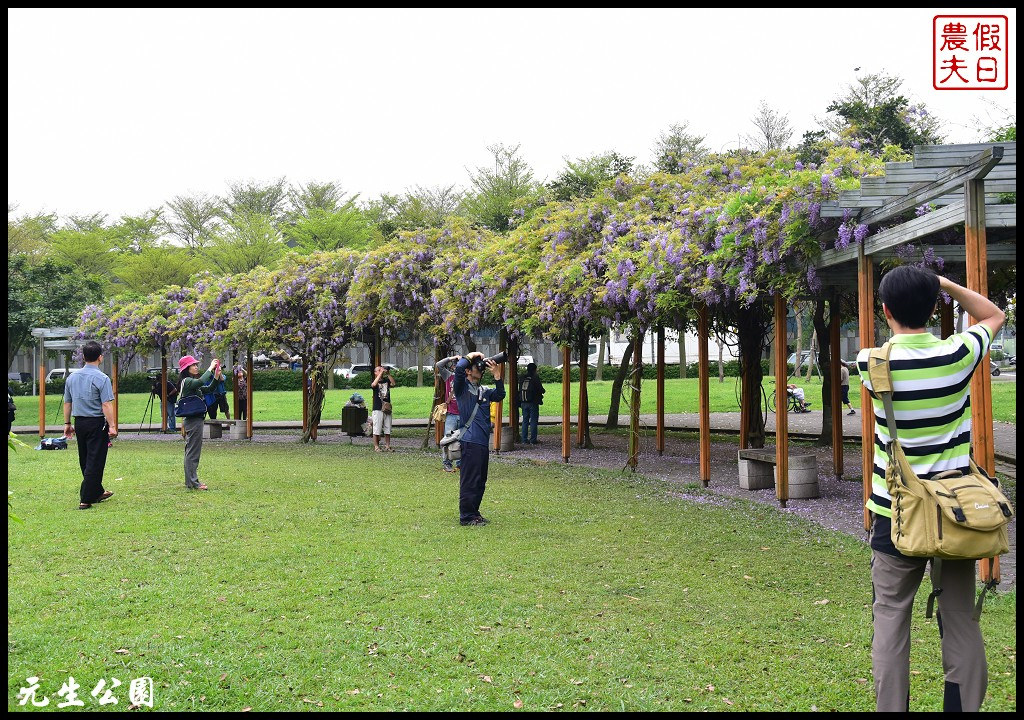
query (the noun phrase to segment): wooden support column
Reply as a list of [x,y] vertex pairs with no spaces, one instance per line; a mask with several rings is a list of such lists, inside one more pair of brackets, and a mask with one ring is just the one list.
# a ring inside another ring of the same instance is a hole
[[950,337],[954,334],[954,319],[953,306],[952,302],[946,303],[940,295],[939,303],[940,313],[940,326],[942,339],[946,339]]
[[38,433],[40,438],[45,438],[45,405],[46,383],[46,357],[44,345],[44,340],[41,335],[38,341],[39,363],[38,375],[39,397],[39,429]]
[[168,401],[167,394],[167,358],[166,351],[163,347],[161,350],[161,431],[165,433],[168,428],[167,423],[167,405]]
[[308,370],[307,362],[305,356],[302,359],[302,378],[301,382],[302,392],[302,431],[304,435],[307,432],[309,419],[309,401]]
[[576,448],[585,448],[587,436],[587,424],[589,420],[589,404],[587,392],[588,372],[588,359],[585,352],[588,346],[587,339],[584,335],[584,330],[581,322],[577,339],[577,346],[580,352],[580,358],[579,362],[580,376],[578,391],[577,418],[577,429]]
[[508,373],[506,380],[506,391],[509,402],[509,427],[514,444],[519,441],[518,369],[518,341],[514,340],[509,342]]
[[253,362],[251,349],[247,351],[246,367],[247,383],[247,407],[246,430],[246,439],[252,439],[253,435],[253,419],[254,415],[253,400]]
[[119,398],[118,377],[119,365],[117,355],[115,352],[112,367],[112,390],[114,398],[113,402],[115,426],[115,430],[119,427]]
[[787,352],[787,308],[785,300],[781,294],[776,294],[774,313],[775,339],[774,354],[775,360],[776,400],[776,491],[781,506],[785,507],[788,500],[788,411],[787,383],[788,377]]
[[[865,254],[861,245],[858,251],[858,303],[860,344],[862,348],[870,348],[875,346],[874,310],[874,282],[873,259]],[[874,441],[875,421],[873,404],[867,387],[861,384],[861,429],[863,498],[865,505],[863,512],[864,531],[870,530],[870,513],[866,506],[871,493],[874,462]]]
[[[984,189],[984,180],[971,180],[966,183],[965,198],[966,287],[987,298],[987,244]],[[995,475],[994,438],[994,424],[989,353],[986,354],[971,378],[971,404],[973,456],[978,465],[991,475]],[[997,557],[990,570],[989,563],[980,562],[981,579],[986,582],[994,577],[998,581],[1001,574]],[[969,322],[972,326],[979,319],[969,315]]]
[[[494,449],[496,453],[500,453],[503,427],[503,401],[498,401],[497,406],[496,421],[494,424]],[[507,331],[503,328],[499,334],[499,352],[507,352]],[[501,375],[505,379],[505,363],[501,363],[502,370]]]
[[698,312],[698,373],[699,395],[699,475],[704,487],[708,487],[710,480],[710,408],[709,385],[709,323],[707,305],[702,305]]
[[629,447],[629,456],[627,464],[634,473],[638,465],[639,455],[639,423],[641,394],[640,389],[642,374],[643,333],[638,330],[636,336],[633,340],[634,345],[633,360],[633,367],[631,388]]
[[[236,374],[233,362],[228,366],[231,368],[232,382],[233,408],[233,417],[237,420],[240,416],[240,399],[238,395],[238,391],[237,374]],[[234,360],[234,352],[232,352],[232,360]]]
[[571,346],[567,344],[563,348],[562,407],[562,455],[564,462],[568,463],[570,455],[570,392]]
[[834,304],[830,302],[830,319],[829,336],[831,367],[830,375],[831,391],[833,461],[835,478],[842,479],[844,458],[843,434],[843,427],[844,409],[842,405],[841,392],[840,322],[839,309],[840,302],[837,291],[833,291]]
[[665,332],[664,327],[659,326],[657,334],[656,384],[656,405],[657,419],[656,444],[659,456],[664,455],[665,445]]

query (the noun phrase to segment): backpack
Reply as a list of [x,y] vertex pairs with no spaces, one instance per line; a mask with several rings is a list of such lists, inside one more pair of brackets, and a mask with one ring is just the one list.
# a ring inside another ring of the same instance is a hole
[[[929,598],[926,616],[931,617],[934,599],[940,592],[941,563],[943,559],[970,560],[993,558],[1009,551],[1008,525],[1015,513],[1012,505],[1000,489],[997,480],[990,478],[970,457],[968,475],[956,470],[941,472],[924,481],[915,474],[899,443],[892,398],[893,387],[889,364],[890,343],[885,343],[882,347],[869,350],[869,376],[874,393],[882,399],[891,440],[886,449],[889,458],[885,483],[892,500],[891,539],[897,550],[907,556],[933,558],[933,593]],[[974,615],[979,617],[985,592],[996,584],[994,579],[984,587]]]
[[534,400],[532,390],[532,376],[525,376],[519,383],[519,394],[518,401],[521,403],[528,403],[536,401]]

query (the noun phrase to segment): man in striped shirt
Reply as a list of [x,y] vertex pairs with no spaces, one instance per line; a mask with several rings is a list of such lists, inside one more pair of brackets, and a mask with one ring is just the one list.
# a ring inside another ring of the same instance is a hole
[[[990,342],[1005,321],[1005,314],[986,298],[922,268],[901,265],[884,275],[878,290],[886,320],[894,334],[890,342],[890,368],[893,380],[893,402],[900,443],[915,473],[923,479],[948,469],[968,473],[971,435],[970,378],[988,353]],[[884,480],[889,459],[885,449],[890,439],[882,400],[873,391],[868,373],[868,349],[862,349],[857,359],[862,381],[871,394],[876,426],[872,493],[867,505],[873,516],[872,546],[873,624],[872,661],[878,711],[909,711],[910,629],[913,602],[928,560],[904,556],[895,549],[891,539],[891,500]],[[942,572],[942,592],[938,597],[938,619],[945,677],[944,710],[978,711],[987,688],[987,665],[980,626],[973,618],[976,562],[944,560]],[[925,329],[935,310],[940,289],[978,321],[966,331],[941,341]]]

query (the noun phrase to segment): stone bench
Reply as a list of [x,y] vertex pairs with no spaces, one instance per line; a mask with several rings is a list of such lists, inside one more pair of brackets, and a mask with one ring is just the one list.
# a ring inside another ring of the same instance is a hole
[[[771,489],[776,487],[776,453],[774,449],[750,449],[738,451],[739,477],[739,484],[742,489],[754,490],[761,489]],[[789,498],[795,499],[819,498],[817,459],[815,454],[789,454]]]
[[229,427],[229,439],[236,440],[245,439],[246,427],[246,421],[237,419],[206,419],[204,422],[204,439],[219,439],[223,437],[223,428]]

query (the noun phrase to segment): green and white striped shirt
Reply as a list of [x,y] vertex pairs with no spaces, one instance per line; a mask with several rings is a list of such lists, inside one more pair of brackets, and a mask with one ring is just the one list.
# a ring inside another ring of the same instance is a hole
[[[895,335],[890,341],[890,369],[893,381],[893,405],[900,443],[913,470],[919,477],[926,478],[946,470],[968,471],[971,434],[970,379],[989,349],[991,338],[987,326],[978,324],[961,333],[942,340],[929,333]],[[868,374],[868,349],[862,349],[857,359],[862,382],[871,394],[876,427],[872,493],[867,505],[870,511],[891,518],[891,499],[886,487],[885,474],[889,459],[885,449],[890,440],[883,403],[873,391]]]

